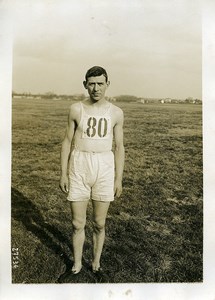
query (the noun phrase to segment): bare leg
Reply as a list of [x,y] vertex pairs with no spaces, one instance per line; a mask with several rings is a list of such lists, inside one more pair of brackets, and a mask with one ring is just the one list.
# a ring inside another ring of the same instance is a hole
[[75,274],[79,273],[82,267],[82,261],[83,247],[85,239],[85,231],[86,217],[86,213],[88,202],[89,201],[79,201],[77,202],[71,202],[72,220],[73,227],[73,231],[72,240],[73,246],[74,264],[72,268],[73,273]]
[[108,210],[110,203],[108,202],[92,201],[93,203],[93,219],[94,223],[93,240],[93,252],[92,269],[95,271],[99,269],[100,265],[100,259],[103,247],[105,236],[105,223]]

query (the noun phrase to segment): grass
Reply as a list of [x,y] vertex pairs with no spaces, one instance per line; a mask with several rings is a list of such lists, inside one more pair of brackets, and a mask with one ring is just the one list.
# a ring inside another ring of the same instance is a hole
[[201,282],[203,278],[202,256],[203,252],[203,201],[202,145],[202,113],[200,105],[167,104],[145,105],[134,103],[118,103],[125,113],[125,123],[124,130],[126,155],[122,197],[111,204],[107,219],[105,244],[102,256],[103,276],[95,276],[90,270],[90,265],[92,250],[92,224],[91,219],[92,207],[90,202],[88,209],[83,271],[76,276],[71,276],[67,271],[72,265],[71,235],[72,231],[70,209],[65,197],[58,188],[60,170],[59,159],[61,144],[66,126],[68,109],[71,103],[66,101],[16,99],[13,103],[12,172],[12,237],[11,246],[19,248],[18,267],[12,269],[13,283],[129,283],[152,282]]

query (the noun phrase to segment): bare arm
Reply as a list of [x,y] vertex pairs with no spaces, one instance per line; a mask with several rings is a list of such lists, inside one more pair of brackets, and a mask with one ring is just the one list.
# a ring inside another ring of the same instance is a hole
[[75,130],[75,125],[74,112],[72,106],[68,117],[68,122],[64,139],[62,143],[61,152],[61,170],[60,187],[63,192],[67,193],[68,191],[68,177],[67,172],[68,166],[68,162],[71,149],[71,145]]
[[124,165],[125,154],[123,140],[123,124],[124,120],[123,113],[120,109],[120,111],[116,125],[114,127],[115,148],[114,155],[115,153],[115,178],[114,191],[116,196],[118,197],[121,195],[122,191],[122,180]]

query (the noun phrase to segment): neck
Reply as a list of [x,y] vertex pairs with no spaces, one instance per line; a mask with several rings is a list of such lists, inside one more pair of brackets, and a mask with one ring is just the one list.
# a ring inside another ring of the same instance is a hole
[[103,105],[105,102],[106,104],[106,102],[105,98],[99,99],[101,100],[96,101],[93,99],[89,98],[89,100],[93,105],[98,106]]

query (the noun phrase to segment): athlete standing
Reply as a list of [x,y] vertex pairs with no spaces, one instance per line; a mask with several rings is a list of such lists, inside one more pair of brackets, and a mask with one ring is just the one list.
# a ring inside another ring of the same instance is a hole
[[[110,202],[114,200],[114,196],[119,197],[122,191],[122,179],[124,164],[123,123],[123,113],[120,108],[112,104],[105,99],[105,93],[110,83],[105,69],[101,67],[95,66],[88,70],[85,76],[84,86],[87,90],[89,95],[89,99],[71,105],[65,137],[62,144],[61,155],[61,170],[60,187],[62,191],[68,194],[67,198],[70,202],[72,215],[73,234],[72,239],[73,246],[74,264],[72,268],[73,275],[79,273],[82,267],[82,256],[85,237],[86,212],[89,199],[92,199],[93,211],[93,221],[94,225],[93,234],[93,250],[92,269],[94,273],[100,271],[100,259],[105,237],[105,222]],[[112,151],[112,143],[114,137],[115,143],[114,155]]]

